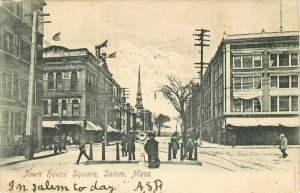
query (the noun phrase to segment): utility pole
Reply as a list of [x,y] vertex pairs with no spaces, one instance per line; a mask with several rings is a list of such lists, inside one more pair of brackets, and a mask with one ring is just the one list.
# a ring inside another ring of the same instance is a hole
[[[36,38],[38,23],[38,9],[37,9],[33,11],[32,29],[31,56],[30,62],[29,77],[28,97],[27,108],[27,117],[26,121],[25,140],[25,159],[29,160],[33,158],[34,153],[34,149],[33,138],[34,138],[32,129],[33,111],[33,96],[34,92],[35,72],[36,59],[37,53],[36,55],[37,47]],[[39,16],[49,16],[49,14],[42,14]],[[44,21],[46,22],[41,22],[44,23],[50,23],[50,21]]]
[[124,125],[128,122],[125,121],[126,107],[125,109],[126,105],[126,100],[129,96],[129,92],[128,88],[122,88],[122,111],[123,109],[122,117],[123,117],[121,122],[122,130],[123,132],[127,134],[127,132],[126,125]]
[[198,129],[199,145],[202,145],[202,130],[203,124],[202,126],[203,120],[203,96],[204,98],[203,91],[203,84],[202,86],[203,81],[204,69],[206,69],[208,67],[209,63],[204,63],[204,47],[210,46],[209,45],[205,43],[210,40],[204,38],[209,37],[211,36],[208,33],[211,31],[201,28],[203,29],[195,29],[196,33],[194,34],[192,34],[198,38],[194,39],[201,42],[195,44],[195,46],[199,46],[200,48],[200,63],[195,63],[196,67],[200,69],[200,71],[198,71],[200,80],[199,89],[200,94],[199,107],[199,111],[198,118],[199,122]]
[[204,58],[203,60],[204,52],[204,47],[210,46],[204,42],[209,41],[208,39],[205,39],[205,37],[209,37],[211,36],[207,34],[205,34],[210,32],[209,30],[205,29],[201,28],[203,29],[195,29],[196,33],[194,34],[192,34],[198,38],[194,40],[200,41],[200,42],[195,44],[195,46],[199,46],[200,48],[200,63],[195,63],[195,65],[199,65],[195,67],[198,68],[200,68],[200,71],[198,72],[200,76],[200,84],[202,84],[202,81],[204,73],[204,68],[207,68],[208,64],[209,63],[204,63]]

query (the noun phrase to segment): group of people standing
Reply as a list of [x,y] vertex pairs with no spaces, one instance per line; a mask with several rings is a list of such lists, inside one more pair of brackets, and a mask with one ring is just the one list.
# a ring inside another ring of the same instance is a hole
[[135,160],[135,145],[136,137],[134,132],[132,131],[134,130],[130,130],[129,134],[128,135],[124,134],[123,133],[121,143],[122,157],[127,156],[127,152],[128,153],[130,158],[133,160]]

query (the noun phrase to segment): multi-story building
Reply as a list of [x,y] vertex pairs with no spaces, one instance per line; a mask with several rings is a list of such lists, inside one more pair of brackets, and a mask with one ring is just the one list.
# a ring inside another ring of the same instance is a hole
[[210,64],[204,75],[201,87],[202,109],[201,118],[202,132],[202,136],[215,142],[218,140],[223,143],[229,143],[231,135],[236,134],[238,144],[274,144],[279,134],[284,133],[292,144],[299,144],[299,53],[299,32],[279,32],[267,33],[263,30],[261,33],[249,34],[227,35],[225,34],[213,58],[211,59]]
[[42,11],[45,4],[43,0],[32,1],[28,0],[21,1],[6,1],[1,3],[0,8],[0,118],[1,120],[0,125],[1,129],[0,140],[0,155],[5,156],[9,156],[17,153],[16,147],[19,139],[25,136],[25,131],[26,125],[29,77],[29,72],[31,52],[32,20],[32,14],[36,9],[38,13],[38,24],[36,36],[37,51],[36,58],[35,77],[33,99],[33,134],[39,148],[41,150],[42,131],[41,127],[43,111],[42,104],[43,91],[42,78],[42,70],[41,66],[42,58],[43,34]]
[[100,126],[105,129],[105,123],[115,128],[120,129],[120,117],[121,87],[112,77],[112,75],[109,71],[105,60],[101,61],[85,48],[71,49],[59,46],[51,46],[44,49],[43,58],[43,68],[44,72],[43,76],[44,92],[44,120],[49,126],[49,121],[53,121],[55,123],[58,121],[65,125],[72,124],[80,124],[83,120],[87,120],[90,126]]

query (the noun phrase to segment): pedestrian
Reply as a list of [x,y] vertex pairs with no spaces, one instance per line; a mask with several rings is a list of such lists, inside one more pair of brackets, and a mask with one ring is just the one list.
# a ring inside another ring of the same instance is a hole
[[56,133],[54,137],[54,154],[57,154],[61,152],[61,140],[59,136],[59,132],[57,130]]
[[[279,137],[279,149],[281,150],[282,154],[282,158],[286,158],[288,155],[286,152],[288,143],[287,139],[284,134],[281,134]],[[275,145],[276,147],[276,144]]]
[[179,142],[177,134],[177,132],[175,132],[172,134],[171,141],[171,146],[173,154],[173,159],[178,159],[176,158],[177,152],[177,151],[179,148]]
[[127,148],[126,150],[127,142],[127,137],[125,133],[124,135],[123,133],[121,142],[122,150],[122,157],[127,156]]
[[193,160],[192,156],[193,154],[193,150],[195,145],[194,141],[192,137],[189,137],[189,138],[187,142],[187,148],[188,160]]
[[130,130],[128,137],[127,149],[128,155],[129,153],[129,160],[131,160],[130,158],[132,158],[132,160],[136,160],[135,159],[135,137],[136,137],[134,132],[132,131],[134,130]]
[[91,159],[86,153],[85,144],[86,144],[85,137],[85,131],[87,123],[85,120],[83,122],[81,134],[79,137],[79,148],[80,154],[79,152],[78,158],[76,162],[76,164],[79,164],[81,157],[83,154],[88,160],[92,160]]
[[67,150],[66,147],[67,140],[66,135],[65,133],[62,133],[61,138],[61,146],[62,150],[66,151]]
[[70,132],[67,137],[67,144],[69,145],[73,144],[73,142],[72,137]]
[[237,141],[236,136],[237,135],[233,134],[231,140],[232,149],[233,148],[235,148],[236,142]]
[[160,164],[160,162],[158,154],[158,143],[155,139],[155,134],[151,132],[149,132],[148,135],[149,139],[146,142],[144,147],[146,152],[148,156],[148,167],[151,168],[159,168]]

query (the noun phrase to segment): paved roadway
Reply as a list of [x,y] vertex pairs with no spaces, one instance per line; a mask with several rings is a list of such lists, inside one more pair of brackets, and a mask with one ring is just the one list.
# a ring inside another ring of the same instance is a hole
[[[274,147],[263,148],[251,147],[237,147],[234,149],[222,146],[214,146],[203,148],[198,148],[198,159],[203,162],[203,166],[196,166],[164,164],[158,169],[149,169],[143,165],[137,164],[127,164],[89,165],[85,165],[86,158],[82,157],[81,163],[77,166],[75,163],[78,153],[77,146],[69,146],[67,152],[62,154],[24,162],[15,164],[0,168],[0,192],[15,192],[13,191],[8,191],[10,182],[14,181],[14,191],[18,183],[25,184],[28,189],[26,192],[33,192],[32,184],[45,184],[46,180],[55,185],[64,185],[71,189],[67,192],[80,192],[73,189],[74,184],[88,186],[81,192],[91,192],[87,190],[96,182],[113,186],[117,189],[111,192],[130,193],[135,192],[154,192],[144,184],[148,181],[154,189],[154,180],[160,179],[163,183],[162,190],[157,192],[171,193],[202,192],[259,192],[277,192],[283,193],[296,192],[299,188],[299,178],[300,148],[291,148],[287,151],[289,155],[286,159],[280,158],[280,151]],[[160,160],[167,160],[167,148],[168,138],[158,138],[160,145]],[[106,158],[109,160],[115,160],[115,145],[107,146],[107,153]],[[94,160],[101,160],[101,145],[99,144],[94,146]],[[134,192],[140,181],[145,188],[143,191],[139,188]],[[139,153],[140,147],[137,143],[137,159],[139,159]],[[95,190],[92,192],[110,192],[109,190]],[[139,176],[131,178],[135,172]],[[128,157],[121,157],[121,160],[126,160]],[[37,190],[36,192],[51,192]],[[58,190],[52,192],[63,192]]]

